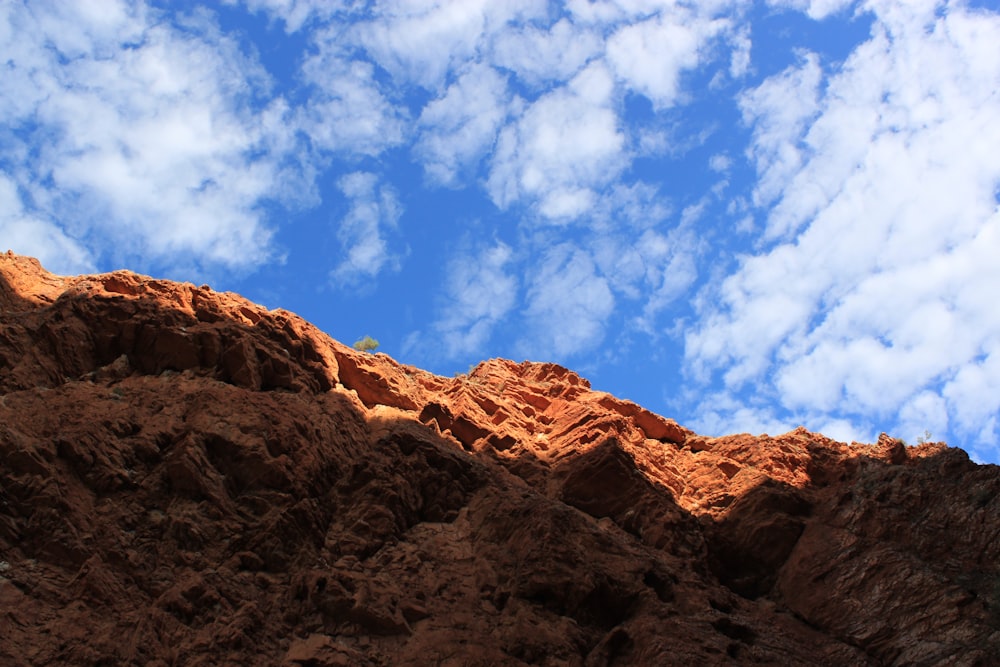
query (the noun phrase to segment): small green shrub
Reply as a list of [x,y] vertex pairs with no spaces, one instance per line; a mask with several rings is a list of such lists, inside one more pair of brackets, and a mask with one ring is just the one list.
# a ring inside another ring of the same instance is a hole
[[370,336],[367,335],[360,339],[353,344],[353,348],[356,350],[372,353],[379,347],[379,342]]

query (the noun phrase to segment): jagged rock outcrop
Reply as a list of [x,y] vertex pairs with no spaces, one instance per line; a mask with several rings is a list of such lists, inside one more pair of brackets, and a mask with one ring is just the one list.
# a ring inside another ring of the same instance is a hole
[[801,429],[779,436],[704,438],[635,404],[591,389],[585,379],[557,365],[490,359],[463,376],[444,378],[339,344],[291,313],[263,309],[237,296],[122,272],[81,277],[53,277],[32,260],[7,253],[0,262],[0,663],[14,665],[737,665],[991,665],[1000,653],[1000,472],[940,443],[909,447],[887,436],[874,445],[844,444]]

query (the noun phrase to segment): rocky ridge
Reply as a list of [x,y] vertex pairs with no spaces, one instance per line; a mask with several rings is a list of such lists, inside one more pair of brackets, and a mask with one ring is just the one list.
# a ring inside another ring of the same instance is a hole
[[885,435],[874,445],[840,443],[803,429],[777,436],[705,438],[636,404],[591,389],[585,378],[554,364],[489,360],[458,378],[444,378],[342,345],[291,313],[264,309],[238,296],[124,272],[74,277],[53,276],[34,259],[0,254],[0,662],[13,665],[669,665],[673,664],[922,665],[991,665],[1000,653],[1000,472],[938,442],[912,447]]

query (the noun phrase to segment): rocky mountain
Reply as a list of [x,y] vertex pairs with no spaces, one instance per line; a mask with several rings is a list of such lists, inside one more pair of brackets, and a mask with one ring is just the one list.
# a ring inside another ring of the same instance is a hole
[[886,435],[875,444],[842,443],[802,429],[776,436],[703,437],[634,403],[592,390],[586,380],[559,365],[492,359],[463,375],[448,379],[341,345],[290,312],[267,310],[233,294],[121,272],[77,277],[52,276],[35,259],[0,255],[0,665],[454,665],[1000,665],[1000,468],[973,464],[963,451],[937,443],[910,447]]

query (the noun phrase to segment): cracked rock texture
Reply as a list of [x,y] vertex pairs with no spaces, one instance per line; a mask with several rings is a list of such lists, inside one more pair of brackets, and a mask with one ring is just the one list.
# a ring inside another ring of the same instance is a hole
[[873,445],[839,443],[801,428],[783,435],[705,438],[634,403],[592,390],[586,380],[559,365],[492,359],[460,377],[444,378],[342,345],[291,313],[267,310],[233,294],[121,272],[77,277],[52,276],[31,258],[0,254],[0,665],[277,665],[322,667],[368,665],[995,665],[1000,655],[1000,472],[940,443],[909,447],[886,435]]

